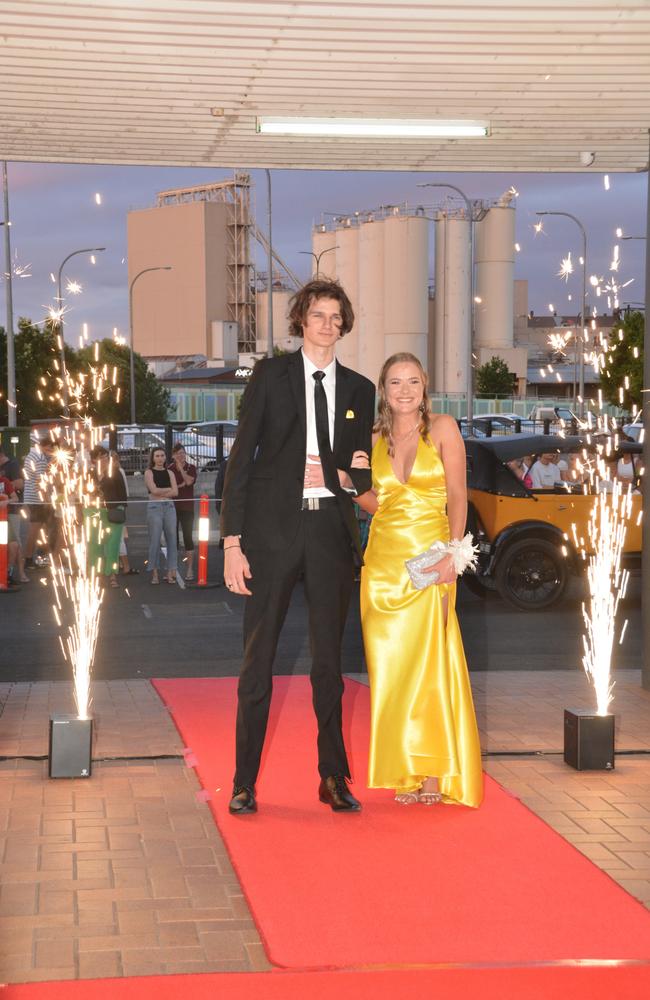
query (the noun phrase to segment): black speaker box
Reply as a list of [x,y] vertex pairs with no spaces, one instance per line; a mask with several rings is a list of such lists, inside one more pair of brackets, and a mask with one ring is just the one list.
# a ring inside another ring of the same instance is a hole
[[615,716],[611,714],[600,716],[590,711],[578,709],[564,709],[564,762],[578,770],[609,770],[614,769]]
[[92,738],[93,722],[91,718],[81,719],[74,715],[58,714],[50,716],[49,743],[49,778],[61,778],[90,777],[92,765]]

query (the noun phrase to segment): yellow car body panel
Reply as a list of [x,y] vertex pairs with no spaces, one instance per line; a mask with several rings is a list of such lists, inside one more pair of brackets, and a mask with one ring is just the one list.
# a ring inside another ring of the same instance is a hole
[[[588,524],[592,508],[598,497],[594,495],[565,493],[537,492],[531,497],[510,497],[470,488],[468,492],[468,498],[475,508],[489,541],[494,542],[505,529],[527,521],[534,521],[547,523],[567,535],[572,544],[574,535],[573,526],[575,524],[577,537],[585,542],[581,546],[587,553],[591,552]],[[624,553],[641,552],[641,524],[642,494],[633,494],[631,498],[631,515],[628,521],[624,545]]]

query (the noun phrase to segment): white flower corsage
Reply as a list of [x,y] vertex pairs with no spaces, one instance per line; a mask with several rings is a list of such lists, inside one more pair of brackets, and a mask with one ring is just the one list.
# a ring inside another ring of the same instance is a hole
[[478,556],[478,546],[475,546],[472,534],[468,532],[462,539],[453,539],[448,544],[447,549],[453,560],[454,569],[458,575],[462,575],[467,568],[475,568]]

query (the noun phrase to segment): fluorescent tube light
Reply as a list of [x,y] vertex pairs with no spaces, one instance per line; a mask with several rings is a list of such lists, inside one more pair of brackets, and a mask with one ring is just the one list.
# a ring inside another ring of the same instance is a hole
[[354,138],[441,138],[484,137],[489,135],[490,127],[488,122],[453,120],[423,120],[330,118],[292,118],[263,116],[257,118],[256,131],[261,134]]

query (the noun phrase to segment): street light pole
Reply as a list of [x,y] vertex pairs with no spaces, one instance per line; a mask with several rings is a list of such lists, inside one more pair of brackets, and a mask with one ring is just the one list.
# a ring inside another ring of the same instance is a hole
[[143,269],[134,276],[129,286],[129,322],[130,338],[129,342],[130,348],[130,399],[131,421],[132,426],[136,424],[136,405],[135,382],[134,355],[133,318],[133,288],[137,280],[144,274],[154,271],[167,270],[171,270],[172,266],[156,266]]
[[273,326],[273,280],[272,276],[273,260],[272,237],[272,199],[271,174],[269,169],[265,169],[267,180],[267,203],[268,225],[268,244],[267,253],[268,265],[267,310],[267,357],[273,357],[274,349]]
[[587,240],[585,228],[578,218],[570,213],[562,211],[539,211],[535,214],[539,216],[550,215],[563,216],[572,220],[579,228],[582,234],[583,252],[582,257],[583,263],[582,298],[581,302],[580,319],[581,324],[580,329],[578,365],[579,376],[578,405],[578,416],[582,419],[584,415],[584,347],[585,325],[585,311],[587,288]]
[[4,225],[5,270],[6,298],[7,380],[7,391],[8,427],[15,427],[17,422],[16,401],[14,337],[13,320],[12,273],[8,187],[7,168],[7,162],[3,161],[2,173],[3,177]]
[[323,250],[318,254],[313,251],[299,251],[300,254],[311,255],[315,259],[316,263],[316,270],[315,279],[319,279],[320,258],[325,254],[333,251],[338,248],[338,244],[334,246],[330,247]]
[[99,248],[85,248],[74,251],[65,258],[58,269],[57,286],[58,317],[57,319],[60,342],[61,372],[62,377],[63,397],[64,415],[69,417],[69,402],[65,353],[63,315],[62,278],[63,269],[68,260],[75,256],[80,254],[101,252],[105,251],[105,247]]
[[421,187],[428,187],[447,188],[455,191],[464,200],[469,224],[469,259],[470,281],[470,326],[467,350],[467,371],[466,384],[467,406],[467,432],[470,437],[473,432],[473,395],[474,391],[473,368],[474,321],[474,226],[472,204],[467,195],[458,186],[445,182],[429,182],[417,185]]

